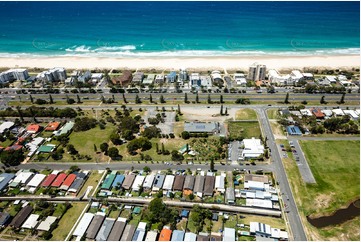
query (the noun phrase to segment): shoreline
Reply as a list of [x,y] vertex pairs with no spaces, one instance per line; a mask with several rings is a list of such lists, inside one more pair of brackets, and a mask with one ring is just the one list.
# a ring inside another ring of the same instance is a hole
[[345,69],[360,68],[360,55],[334,55],[332,56],[218,56],[180,57],[138,57],[134,58],[128,57],[121,58],[109,57],[78,57],[74,56],[60,57],[0,57],[0,67],[5,68],[45,68],[62,67],[70,69],[111,69],[115,68],[120,69],[154,69],[177,70],[181,68],[210,70],[211,69],[227,69],[248,70],[249,66],[256,62],[267,65],[267,69],[308,69],[306,68],[333,69],[340,68]]

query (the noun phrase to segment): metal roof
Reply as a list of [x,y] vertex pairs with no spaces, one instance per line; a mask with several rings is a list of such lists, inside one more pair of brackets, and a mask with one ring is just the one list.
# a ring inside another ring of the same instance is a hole
[[108,174],[102,184],[101,189],[103,189],[107,190],[111,189],[112,184],[116,176],[115,174]]
[[117,187],[119,187],[120,188],[125,178],[125,176],[121,174],[120,175],[116,175],[116,176],[112,184],[112,188]]
[[172,187],[174,180],[175,177],[172,175],[166,175],[165,180],[163,186],[163,190],[172,190]]
[[86,237],[89,239],[95,239],[96,236],[105,218],[105,216],[99,215],[95,215],[88,228],[86,231]]
[[11,173],[3,173],[1,174],[0,175],[0,191],[1,191],[7,187],[9,182],[15,177],[15,175]]
[[79,192],[77,191],[81,188],[84,181],[84,179],[82,178],[76,178],[69,188],[68,191],[71,192],[75,192],[73,193]]
[[223,233],[223,241],[234,241],[236,240],[235,233],[235,229],[233,228],[229,228],[225,227]]
[[140,187],[141,187],[145,178],[145,176],[137,175],[133,183],[132,188],[133,191],[139,191]]
[[126,176],[124,181],[122,185],[123,188],[129,190],[131,187],[133,183],[136,176],[134,174],[130,174]]
[[203,193],[203,189],[205,180],[205,177],[203,176],[197,175],[195,179],[195,183],[193,192],[194,191],[196,193]]
[[137,228],[133,225],[129,224],[127,224],[123,232],[123,236],[121,237],[121,241],[131,241],[133,237],[134,233],[136,229]]
[[96,240],[99,241],[107,241],[107,239],[115,222],[115,219],[113,218],[106,218],[101,227],[96,237]]
[[43,174],[37,174],[35,175],[34,175],[32,179],[28,182],[27,186],[32,187],[38,187],[44,179],[47,176]]
[[36,229],[39,230],[45,231],[49,231],[51,225],[56,221],[57,217],[53,216],[48,216],[45,220],[40,223]]
[[108,237],[108,241],[119,241],[122,235],[126,225],[126,218],[123,218],[119,217],[116,222],[115,222],[113,227]]
[[33,210],[33,209],[30,205],[26,206],[19,211],[13,219],[10,224],[10,226],[12,226],[16,228],[19,228],[24,222],[31,213]]
[[185,179],[183,189],[193,190],[195,181],[195,177],[191,175],[187,175]]
[[174,230],[172,234],[171,242],[172,241],[183,241],[184,235],[185,234],[184,231],[178,230]]
[[157,176],[156,174],[155,180],[153,185],[153,189],[156,188],[160,188],[158,189],[162,188],[164,182],[165,176],[165,175],[158,174]]
[[173,191],[182,191],[184,182],[185,180],[185,176],[180,175],[176,175],[174,180],[173,187]]
[[85,213],[80,221],[78,225],[73,233],[74,236],[83,236],[90,224],[94,216],[94,214],[90,213]]
[[218,128],[218,126],[216,122],[185,122],[184,125],[184,131],[196,133],[200,133],[204,132],[209,133],[215,132]]
[[215,177],[213,176],[206,176],[204,185],[204,189],[203,192],[205,196],[211,196],[213,195],[213,191],[215,182]]

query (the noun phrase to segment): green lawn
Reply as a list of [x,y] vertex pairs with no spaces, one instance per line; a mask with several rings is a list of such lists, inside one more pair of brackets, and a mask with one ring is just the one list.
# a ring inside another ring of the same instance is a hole
[[224,226],[224,227],[235,228],[236,228],[237,222],[237,216],[235,215],[229,215],[228,219],[225,221]]
[[5,141],[1,142],[0,141],[0,146],[5,148],[11,145],[14,141],[15,140],[6,139]]
[[88,154],[95,157],[94,144],[96,145],[98,150],[100,150],[99,146],[100,146],[101,143],[109,141],[109,137],[116,127],[111,124],[107,123],[106,128],[102,130],[98,126],[90,130],[82,132],[72,132],[70,136],[69,144],[73,144],[76,150],[81,154]]
[[252,109],[248,108],[244,108],[244,109],[237,110],[236,114],[235,115],[235,119],[238,120],[257,120],[257,116],[256,112]]
[[191,232],[196,233],[196,231],[195,224],[191,218],[192,211],[191,213],[190,211],[187,225],[187,229]]
[[[307,160],[317,183],[316,185],[307,185],[306,189],[308,192],[308,202],[305,210],[310,213],[331,213],[336,209],[347,204],[354,199],[359,197],[360,191],[360,153],[360,141],[301,141],[300,143]],[[321,196],[325,196],[329,196],[329,201],[321,207],[314,206],[314,202]]]
[[86,203],[72,203],[72,207],[66,212],[60,221],[57,228],[52,232],[53,236],[50,240],[60,241],[64,241],[64,240],[79,217],[86,205]]
[[253,137],[257,138],[260,136],[261,132],[258,121],[251,121],[241,122],[243,121],[233,122],[232,121],[228,123],[228,127],[229,137],[235,139],[238,137],[248,138],[252,138]]
[[[359,154],[360,150],[359,145],[359,141],[301,141],[302,147],[317,183],[313,185],[303,183],[300,173],[295,161],[291,158],[282,159],[287,173],[288,179],[292,188],[294,195],[305,229],[308,239],[313,240],[359,240],[359,217],[341,224],[318,229],[310,225],[307,221],[306,216],[313,214],[318,215],[330,214],[337,209],[348,205],[348,202],[353,200],[359,196],[359,191],[360,187],[359,180],[360,158]],[[282,143],[288,145],[285,139],[276,143]],[[288,157],[292,157],[290,152]]]
[[120,212],[117,208],[116,210],[112,210],[109,214],[108,217],[111,218],[117,219],[119,216]]

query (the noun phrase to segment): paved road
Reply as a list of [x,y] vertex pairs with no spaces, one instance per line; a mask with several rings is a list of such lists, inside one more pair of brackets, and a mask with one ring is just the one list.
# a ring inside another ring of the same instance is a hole
[[263,130],[264,134],[268,139],[267,144],[271,151],[271,157],[275,166],[274,167],[274,171],[276,178],[279,183],[282,196],[283,200],[287,202],[289,213],[284,214],[289,222],[294,240],[299,241],[303,241],[307,240],[306,234],[305,234],[303,226],[293,195],[292,191],[288,182],[287,176],[279,153],[274,138],[269,121],[267,116],[266,109],[262,108],[255,109],[259,116],[259,120]]
[[294,147],[294,151],[295,149],[297,153],[293,153],[294,158],[298,157],[298,159],[296,159],[296,163],[298,167],[302,178],[305,183],[316,183],[316,181],[310,168],[308,163],[300,146],[298,140],[293,140]]
[[302,140],[319,141],[323,141],[332,140],[336,141],[349,140],[360,140],[360,137],[355,136],[337,137],[311,137],[293,136],[289,136],[288,139],[291,140]]

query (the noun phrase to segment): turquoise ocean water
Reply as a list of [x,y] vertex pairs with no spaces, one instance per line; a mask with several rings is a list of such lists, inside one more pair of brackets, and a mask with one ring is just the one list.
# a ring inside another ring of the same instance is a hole
[[339,2],[0,2],[0,56],[27,56],[31,55],[124,57],[141,56],[167,56],[232,55],[236,56],[249,55],[315,55],[360,54],[360,2]]

